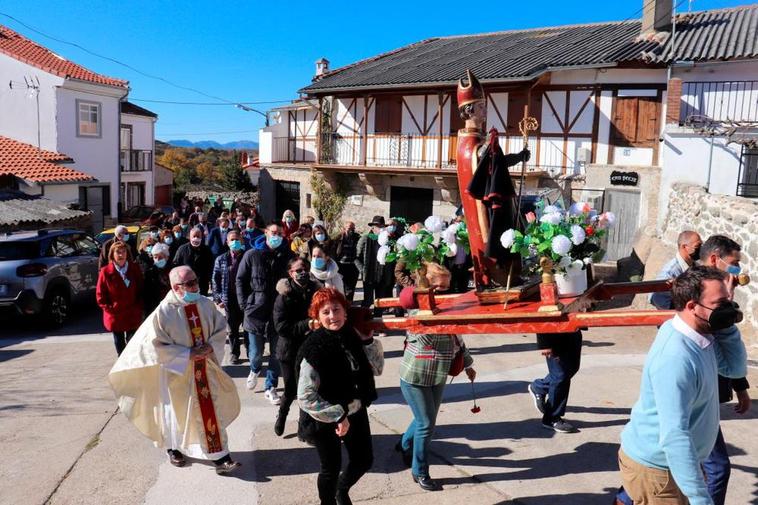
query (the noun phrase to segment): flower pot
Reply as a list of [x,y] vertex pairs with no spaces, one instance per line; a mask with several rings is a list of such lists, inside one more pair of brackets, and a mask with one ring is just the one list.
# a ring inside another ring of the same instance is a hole
[[559,297],[567,297],[578,296],[587,290],[587,271],[582,269],[583,270],[573,270],[568,273],[557,273],[554,275]]

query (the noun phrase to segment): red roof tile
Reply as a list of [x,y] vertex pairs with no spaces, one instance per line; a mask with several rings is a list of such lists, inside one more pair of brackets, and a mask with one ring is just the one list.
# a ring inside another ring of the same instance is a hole
[[0,175],[12,175],[30,181],[43,183],[48,182],[72,182],[93,180],[92,176],[61,164],[62,163],[74,163],[70,157],[60,153],[45,150],[39,151],[35,146],[14,140],[0,135]]
[[128,87],[128,81],[105,76],[91,71],[58,55],[46,48],[4,26],[0,25],[0,52],[20,61],[58,76],[118,87]]

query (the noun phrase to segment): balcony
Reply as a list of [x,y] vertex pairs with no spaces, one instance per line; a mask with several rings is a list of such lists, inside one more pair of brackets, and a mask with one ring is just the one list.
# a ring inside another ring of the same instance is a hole
[[717,121],[753,122],[758,121],[758,107],[756,107],[756,97],[758,97],[758,81],[725,81],[721,82],[687,82],[682,85],[680,124],[686,124],[694,119]]
[[150,150],[120,150],[120,164],[122,172],[144,172],[151,171],[153,168],[152,160],[153,152]]

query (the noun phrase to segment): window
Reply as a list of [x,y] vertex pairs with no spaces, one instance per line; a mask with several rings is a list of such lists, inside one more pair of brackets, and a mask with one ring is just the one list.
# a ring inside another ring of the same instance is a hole
[[737,196],[752,198],[758,198],[758,149],[743,146],[741,159],[740,170],[737,187]]
[[101,106],[99,103],[89,102],[85,102],[77,100],[78,121],[77,136],[94,137],[101,137]]
[[100,251],[97,243],[91,238],[85,235],[73,235],[73,242],[78,251],[79,255],[88,255],[97,256]]
[[68,257],[72,256],[77,252],[71,240],[71,237],[63,236],[59,236],[50,242],[50,248],[48,249],[47,256],[64,257]]
[[375,108],[375,133],[380,134],[400,134],[402,125],[402,97],[398,96],[377,96]]

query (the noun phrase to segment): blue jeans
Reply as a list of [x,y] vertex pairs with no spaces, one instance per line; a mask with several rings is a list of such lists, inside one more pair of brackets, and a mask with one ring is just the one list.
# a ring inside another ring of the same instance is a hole
[[445,383],[433,386],[414,386],[400,379],[400,386],[402,394],[413,413],[414,418],[409,425],[402,437],[401,443],[403,450],[409,450],[413,445],[412,474],[417,477],[429,477],[429,467],[427,459],[428,448],[436,425],[436,420],[443,394]]
[[272,324],[267,325],[267,335],[257,334],[248,331],[248,338],[249,342],[248,351],[248,355],[251,372],[257,373],[261,372],[263,355],[266,339],[269,343],[269,359],[268,368],[266,372],[265,387],[266,390],[277,387],[280,373],[280,366],[275,354],[277,339],[276,332],[269,329]]
[[702,464],[709,494],[716,505],[724,505],[726,496],[728,482],[730,477],[731,467],[727,449],[721,429],[719,430],[714,448],[707,458]]
[[579,370],[581,360],[582,338],[581,331],[574,334],[567,334],[556,339],[552,349],[554,354],[546,359],[548,373],[545,377],[536,379],[531,384],[534,392],[547,396],[542,423],[551,424],[564,416],[570,391],[571,379]]

